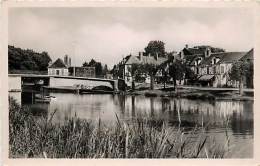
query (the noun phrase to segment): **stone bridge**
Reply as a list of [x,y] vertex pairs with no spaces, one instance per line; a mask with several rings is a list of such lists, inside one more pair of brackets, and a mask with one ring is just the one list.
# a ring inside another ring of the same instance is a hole
[[9,86],[9,92],[18,92],[24,90],[24,88],[23,87],[35,84],[41,84],[42,86],[51,87],[71,87],[81,85],[89,87],[106,86],[111,88],[115,91],[118,91],[117,80],[106,79],[98,78],[75,77],[71,76],[63,76],[45,75],[25,74],[9,74],[8,80]]
[[[8,86],[9,96],[10,96],[16,99],[18,103],[22,104],[22,99],[27,99],[33,102],[34,97],[36,93],[40,93],[45,94],[45,90],[49,90],[55,92],[79,92],[79,89],[84,88],[92,88],[100,86],[105,87],[107,87],[115,92],[119,91],[118,86],[118,80],[105,79],[99,78],[90,78],[82,77],[64,76],[45,75],[25,74],[9,74],[8,77]],[[123,81],[119,81],[121,86]],[[27,96],[25,97],[21,97],[25,95],[27,94]]]

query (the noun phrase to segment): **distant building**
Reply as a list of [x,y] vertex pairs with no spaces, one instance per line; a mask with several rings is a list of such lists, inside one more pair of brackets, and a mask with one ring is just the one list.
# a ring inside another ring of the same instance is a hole
[[48,75],[52,75],[63,76],[68,76],[69,74],[68,70],[68,66],[59,58],[53,63],[49,65],[51,66],[48,67]]
[[223,87],[238,87],[238,82],[230,78],[229,74],[234,63],[240,61],[253,61],[253,49],[252,49],[248,52],[213,52],[209,51],[204,54],[195,54],[191,55],[193,56],[188,63],[190,67],[198,77],[198,84],[199,82],[202,86]]
[[94,78],[96,76],[95,71],[95,67],[69,67],[69,74],[70,76],[81,77],[90,77]]
[[[167,58],[165,57],[159,57],[158,55],[154,56],[149,55],[145,56],[144,56],[143,52],[139,52],[139,55],[136,56],[130,55],[124,58],[121,63],[121,66],[123,66],[123,78],[128,86],[132,86],[131,85],[133,78],[132,74],[131,76],[132,65],[135,64],[152,64],[157,66],[162,64],[163,62],[167,61]],[[150,78],[147,74],[145,75],[144,76],[144,80],[146,83],[150,83]]]
[[247,52],[245,56],[244,56],[239,60],[243,61],[247,61],[254,62],[254,49],[253,48],[248,52]]
[[197,65],[195,65],[196,74],[199,76],[198,80],[202,85],[206,85],[215,87],[232,86],[237,86],[235,82],[230,79],[229,74],[231,70],[233,64],[238,61],[244,56],[245,56],[246,52],[223,52],[221,53],[213,53],[208,57],[204,59]]

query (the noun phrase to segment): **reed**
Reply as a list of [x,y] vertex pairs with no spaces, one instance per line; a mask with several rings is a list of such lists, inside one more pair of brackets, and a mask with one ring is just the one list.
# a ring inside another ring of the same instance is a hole
[[112,126],[108,126],[99,119],[97,123],[79,119],[76,116],[72,118],[66,118],[63,124],[58,124],[52,123],[52,118],[55,113],[51,114],[49,118],[45,117],[35,118],[26,108],[22,108],[12,99],[10,99],[9,116],[9,156],[12,158],[28,158],[32,157],[37,158],[221,158],[225,157],[226,151],[226,142],[221,145],[217,144],[215,140],[207,135],[202,128],[196,128],[190,132],[185,132],[180,128],[171,127],[164,123],[159,123],[162,125],[156,125],[148,119],[136,119],[129,123],[119,120],[116,114],[117,123]]

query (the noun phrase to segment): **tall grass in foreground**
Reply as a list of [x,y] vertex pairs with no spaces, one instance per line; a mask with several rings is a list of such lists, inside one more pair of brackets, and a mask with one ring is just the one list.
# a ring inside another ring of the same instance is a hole
[[117,118],[117,124],[111,127],[107,126],[100,121],[97,123],[90,122],[76,118],[67,119],[62,125],[51,123],[52,116],[48,118],[44,117],[38,119],[32,116],[27,109],[22,108],[12,99],[10,99],[9,116],[9,156],[13,157],[58,158],[200,158],[224,158],[226,151],[226,144],[219,145],[212,139],[205,134],[202,129],[195,129],[191,132],[185,133],[179,128],[168,127],[167,125],[155,126],[147,120],[140,120],[136,119],[133,123],[129,124],[125,123]]

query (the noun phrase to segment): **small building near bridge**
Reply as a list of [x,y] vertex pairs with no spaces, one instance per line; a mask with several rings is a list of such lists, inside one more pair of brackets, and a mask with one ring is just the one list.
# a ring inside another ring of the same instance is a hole
[[69,76],[79,77],[83,77],[94,78],[96,76],[95,71],[95,67],[69,67]]
[[52,75],[63,76],[68,76],[69,74],[68,70],[68,66],[59,58],[57,60],[48,67],[48,75]]

